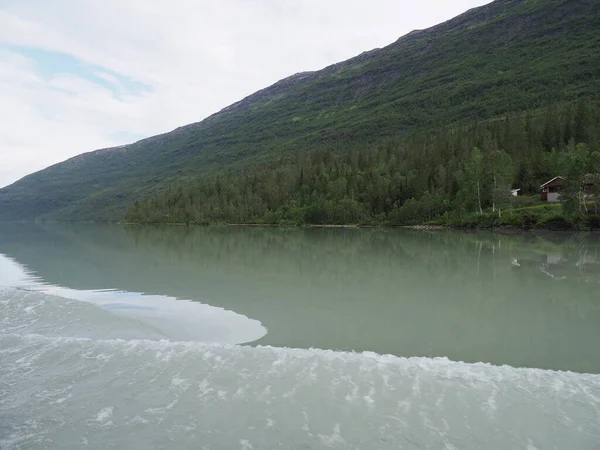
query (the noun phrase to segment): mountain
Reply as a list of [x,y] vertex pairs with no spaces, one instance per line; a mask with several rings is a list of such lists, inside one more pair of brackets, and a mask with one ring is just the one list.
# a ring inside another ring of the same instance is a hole
[[582,98],[598,99],[600,88],[600,3],[595,0],[497,0],[492,3],[469,11],[449,21],[426,30],[413,31],[385,48],[373,50],[319,71],[296,74],[250,96],[202,121],[130,145],[83,154],[26,177],[0,191],[0,220],[120,220],[134,201],[160,191],[168,184],[178,184],[228,168],[241,168],[320,148],[333,152],[349,143],[372,142],[465,121],[483,121],[517,111],[535,110],[551,103],[569,102]]

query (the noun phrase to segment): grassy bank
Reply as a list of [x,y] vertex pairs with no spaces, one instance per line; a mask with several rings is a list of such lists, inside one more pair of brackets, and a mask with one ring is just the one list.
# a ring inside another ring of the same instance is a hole
[[533,206],[514,208],[501,212],[488,210],[480,214],[471,214],[461,217],[444,217],[428,222],[427,225],[438,226],[444,226],[456,228],[476,229],[509,228],[525,230],[539,229],[552,230],[595,230],[600,229],[600,215],[591,213],[580,217],[570,218],[565,215],[561,204],[544,204]]

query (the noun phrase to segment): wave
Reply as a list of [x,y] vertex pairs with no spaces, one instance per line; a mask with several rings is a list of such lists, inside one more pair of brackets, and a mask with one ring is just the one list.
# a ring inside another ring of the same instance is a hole
[[276,448],[279,442],[302,448],[399,448],[464,448],[508,448],[592,448],[600,440],[600,375],[454,362],[444,358],[408,358],[364,353],[163,341],[54,337],[31,334],[0,334],[0,399],[0,412],[10,432],[4,444],[32,448],[80,448],[80,435],[85,435],[89,445],[100,449],[107,438],[117,448],[237,448],[242,440],[256,448]]
[[[108,335],[60,335],[83,330],[70,315],[108,313],[87,308],[80,311],[56,309],[61,303],[51,297],[28,297],[33,303],[18,303],[23,308],[17,321],[0,315],[0,448],[105,448],[108,442],[115,448],[143,449],[154,448],[308,448],[377,448],[384,449],[459,448],[463,449],[538,448],[594,448],[600,440],[600,375],[451,361],[446,358],[407,358],[370,352],[358,353],[329,350],[219,344],[117,336],[127,324],[101,323]],[[62,317],[67,326],[51,325]],[[6,302],[0,297],[0,309],[10,306]]]
[[[285,360],[292,358],[304,360],[309,359],[321,359],[328,362],[336,361],[373,363],[384,368],[396,367],[404,370],[408,373],[416,370],[425,371],[443,378],[453,378],[457,376],[470,380],[485,381],[500,381],[508,378],[521,378],[542,380],[547,377],[589,381],[600,385],[600,374],[592,374],[532,368],[520,368],[507,365],[500,366],[482,362],[471,363],[451,360],[445,357],[404,357],[367,351],[359,352],[313,348],[306,349],[260,345],[251,347],[239,345],[197,342],[193,341],[174,341],[163,339],[101,339],[85,337],[51,336],[36,334],[0,333],[0,342],[18,341],[24,345],[31,344],[48,345],[54,347],[71,344],[85,347],[92,345],[130,352],[135,351],[145,351],[168,352],[174,354],[186,354],[192,352],[230,352],[231,356],[252,354],[257,357],[262,355],[279,357]],[[485,374],[486,378],[478,376]]]

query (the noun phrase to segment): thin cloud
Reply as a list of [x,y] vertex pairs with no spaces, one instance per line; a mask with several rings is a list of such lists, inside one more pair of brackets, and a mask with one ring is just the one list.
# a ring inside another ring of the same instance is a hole
[[[393,0],[286,0],[224,0],[217,2],[186,0],[173,1],[111,0],[100,2],[89,0],[9,2],[0,8],[0,110],[3,121],[0,137],[0,187],[27,174],[85,151],[126,143],[130,140],[164,132],[185,124],[198,121],[247,95],[293,73],[318,69],[376,47],[387,45],[413,29],[429,27],[488,0],[423,0],[417,3]],[[36,51],[57,59],[66,55],[75,62],[65,72],[45,70]]]

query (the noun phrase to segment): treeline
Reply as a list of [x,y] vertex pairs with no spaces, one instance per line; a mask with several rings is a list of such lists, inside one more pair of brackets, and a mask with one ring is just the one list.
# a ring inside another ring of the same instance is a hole
[[370,143],[335,142],[294,155],[282,156],[276,161],[261,165],[252,165],[208,178],[200,178],[184,185],[167,187],[162,193],[135,203],[128,212],[126,221],[144,223],[219,223],[320,224],[372,224],[405,225],[422,223],[440,217],[454,218],[491,211],[500,215],[511,209],[513,199],[510,188],[521,189],[520,195],[537,194],[542,183],[558,175],[568,176],[571,181],[566,187],[566,195],[571,195],[564,212],[573,215],[581,214],[586,207],[581,201],[581,183],[585,174],[600,172],[600,102],[591,100],[581,100],[575,104],[551,105],[542,111],[515,114],[482,123],[460,124],[431,133],[416,134],[406,138],[392,138]]

